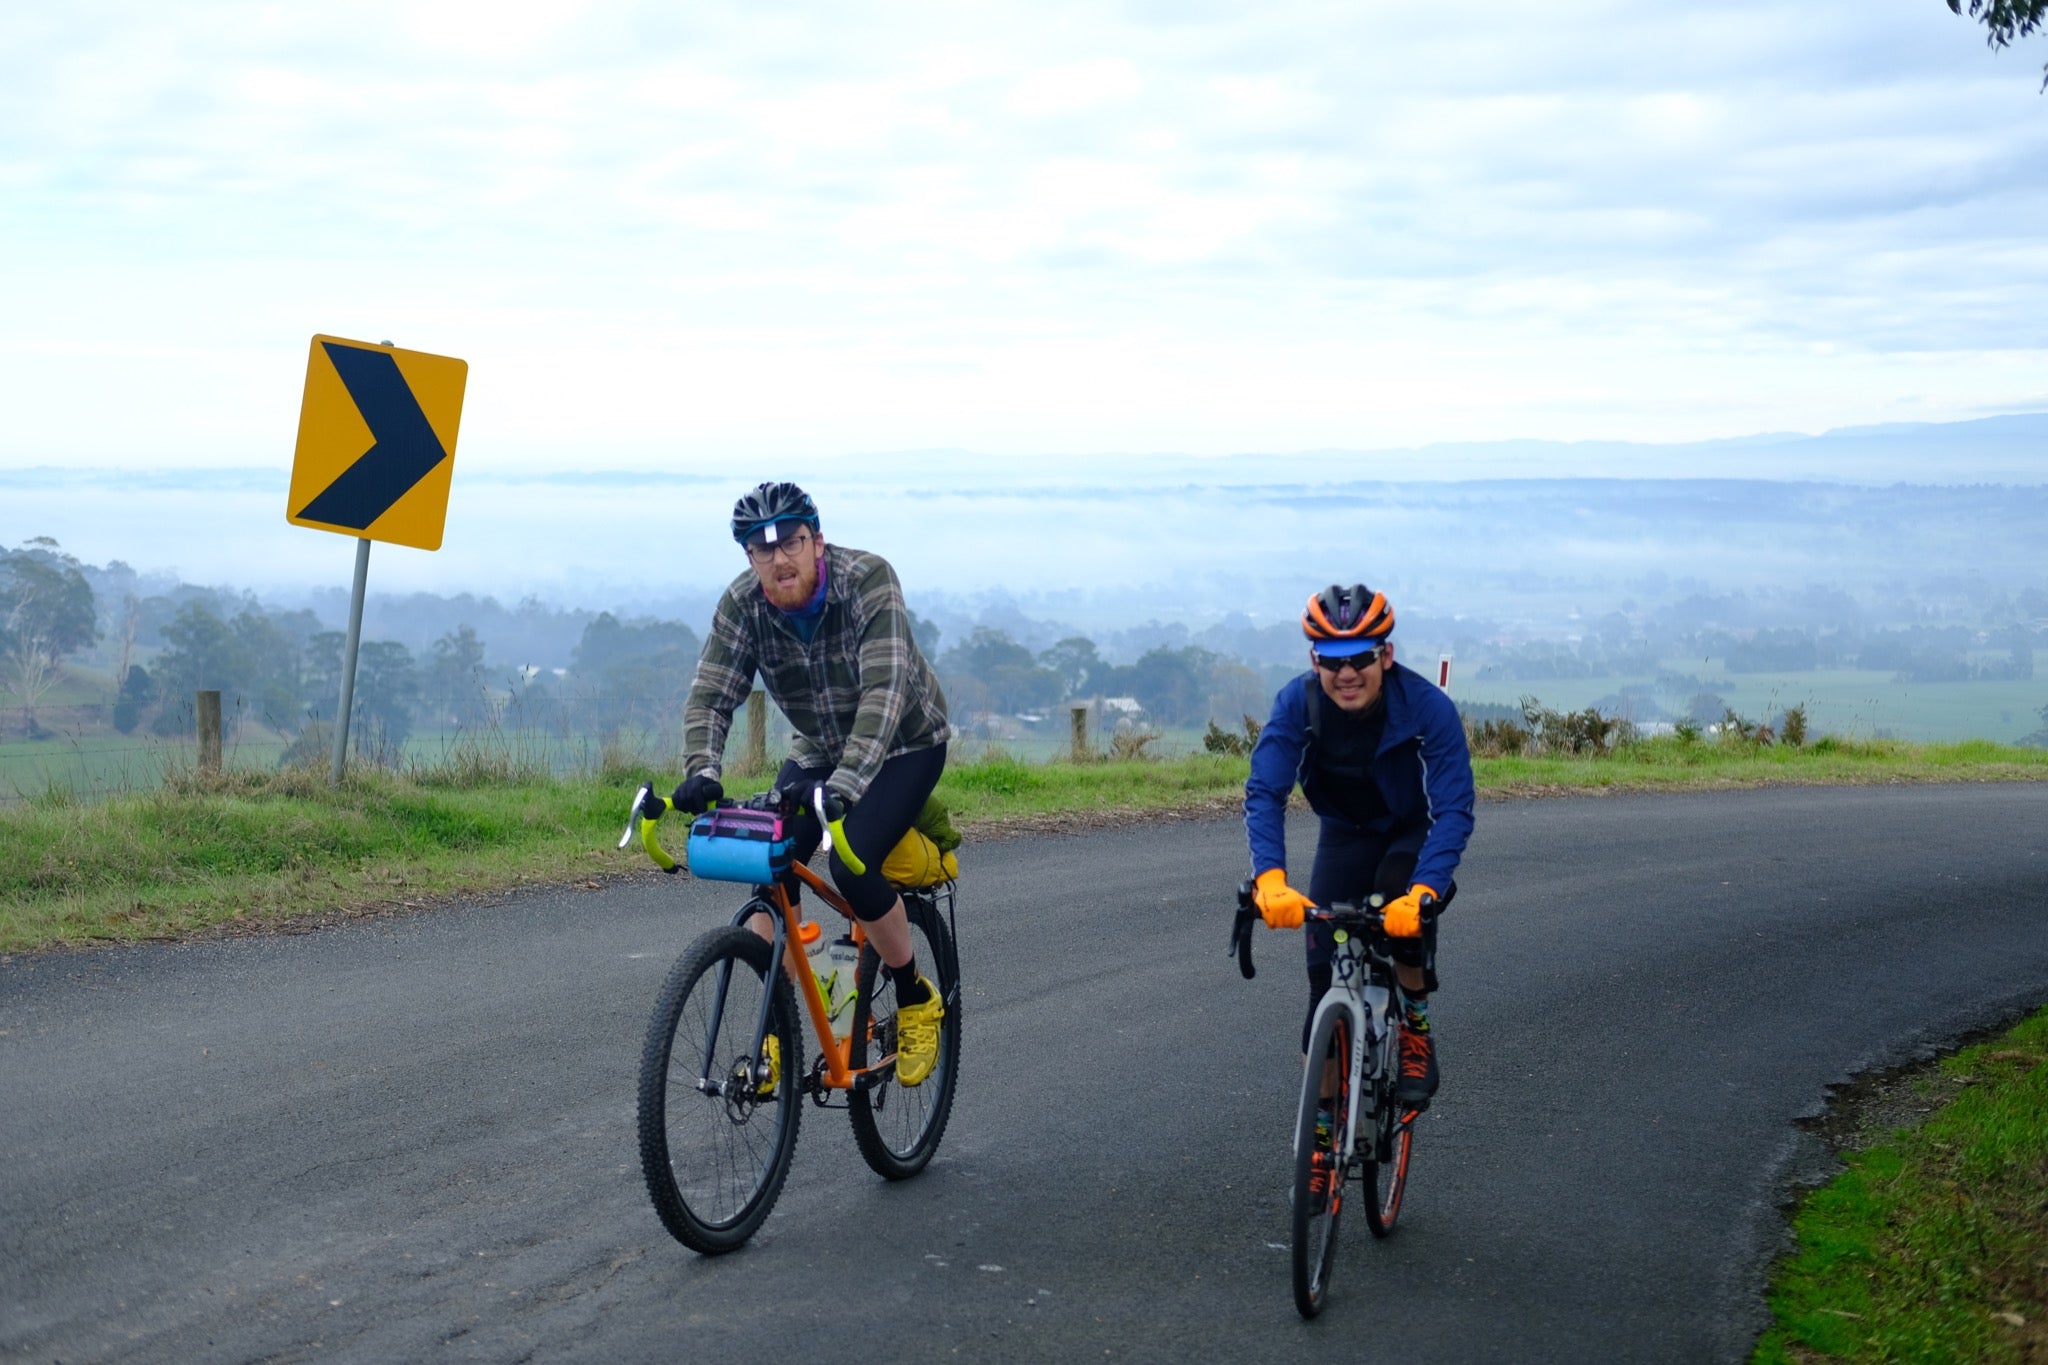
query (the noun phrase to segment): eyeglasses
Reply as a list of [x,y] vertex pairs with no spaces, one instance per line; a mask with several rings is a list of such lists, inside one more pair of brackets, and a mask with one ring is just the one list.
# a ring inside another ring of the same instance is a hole
[[804,551],[811,545],[814,537],[806,533],[780,542],[771,543],[749,542],[744,546],[751,563],[765,566],[778,556],[793,560],[799,559]]
[[1336,676],[1346,668],[1350,668],[1362,675],[1379,662],[1384,648],[1376,647],[1371,650],[1358,654],[1339,657],[1328,657],[1318,654],[1312,654],[1313,663],[1317,668]]

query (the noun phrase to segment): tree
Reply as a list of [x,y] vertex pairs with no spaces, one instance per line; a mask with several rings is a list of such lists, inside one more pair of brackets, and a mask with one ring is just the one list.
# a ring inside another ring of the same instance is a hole
[[[133,664],[134,651],[141,620],[141,605],[139,600],[132,592],[123,598],[123,611],[120,627],[120,650],[115,675],[117,697],[125,691],[129,672]],[[132,722],[128,729],[133,729]]]
[[113,726],[122,734],[132,733],[138,724],[142,708],[156,699],[156,687],[154,681],[144,666],[131,663],[122,674],[112,715]]
[[[349,730],[354,750],[386,760],[394,759],[411,731],[415,713],[421,701],[419,673],[408,649],[392,641],[359,641]],[[309,716],[322,723],[331,722],[338,708],[345,635],[337,631],[322,631],[310,637],[305,648]]]
[[589,718],[605,733],[633,723],[657,728],[667,719],[678,716],[702,646],[694,631],[681,622],[656,619],[621,621],[606,611],[587,624],[572,657],[572,667],[583,684]]
[[0,675],[24,708],[24,730],[32,738],[42,733],[34,712],[39,701],[57,681],[62,659],[91,645],[98,637],[97,612],[92,590],[75,558],[62,552],[53,538],[35,537],[12,553],[0,549]]
[[[2048,0],[1946,0],[1951,12],[1962,15],[1966,2],[1968,18],[1982,21],[1987,30],[1987,44],[1994,49],[2004,49],[2017,38],[2027,36],[2048,25]],[[2048,65],[2044,65],[2044,90],[2048,90]]]
[[1810,671],[1818,666],[1818,650],[1815,638],[1805,631],[1796,629],[1772,630],[1766,629],[1757,631],[1750,639],[1731,646],[1726,657],[1726,666],[1731,673]]
[[939,626],[906,607],[906,612],[912,629],[913,637],[921,652],[929,659],[937,659],[942,632]]
[[1034,661],[1030,651],[1018,643],[1005,631],[994,627],[976,626],[966,640],[946,651],[941,662],[948,671],[958,672],[986,680],[993,670],[1000,666],[1033,667]]
[[233,691],[267,727],[288,734],[297,732],[303,718],[304,667],[302,647],[284,623],[270,617],[252,603],[239,612],[231,623],[240,671],[231,681]]
[[1174,650],[1163,646],[1148,651],[1131,666],[1131,693],[1149,714],[1169,724],[1192,724],[1208,719],[1213,678],[1219,658],[1209,651],[1193,645]]
[[1062,686],[1062,696],[1069,697],[1083,694],[1102,673],[1104,666],[1095,643],[1091,638],[1077,636],[1063,639],[1039,654],[1037,664],[1058,676]]
[[411,731],[415,707],[419,700],[418,674],[410,652],[400,643],[388,641],[365,641],[359,645],[352,724],[357,726],[356,750],[376,754],[387,761],[395,759]]
[[244,639],[203,601],[188,601],[161,631],[168,647],[157,659],[157,683],[165,704],[151,727],[160,735],[189,734],[194,723],[189,701],[198,689],[218,690],[223,693],[223,716],[231,726],[238,710],[228,699],[243,696],[248,668]]
[[573,670],[596,675],[622,663],[655,663],[693,674],[701,645],[694,631],[681,622],[652,619],[621,622],[609,612],[603,612],[585,626],[582,636],[571,657]]
[[988,710],[1016,712],[1053,703],[1061,694],[1061,680],[1052,670],[1040,667],[1030,651],[997,627],[975,627],[968,639],[945,653],[941,661],[942,671],[953,676],[975,680],[987,688]]
[[473,626],[464,624],[434,642],[426,680],[426,707],[437,717],[443,717],[460,728],[475,728],[487,719],[489,710],[485,689],[485,647]]

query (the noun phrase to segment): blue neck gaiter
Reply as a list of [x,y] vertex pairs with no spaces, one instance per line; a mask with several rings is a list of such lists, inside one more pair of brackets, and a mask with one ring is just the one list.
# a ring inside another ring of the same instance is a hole
[[829,558],[820,558],[819,563],[819,577],[816,589],[806,605],[793,610],[785,610],[778,607],[806,645],[813,641],[822,618],[825,606],[829,575]]

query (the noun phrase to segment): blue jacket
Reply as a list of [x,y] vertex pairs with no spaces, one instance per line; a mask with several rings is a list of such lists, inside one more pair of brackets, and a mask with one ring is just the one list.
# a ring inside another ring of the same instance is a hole
[[[1389,832],[1424,822],[1430,826],[1412,879],[1446,893],[1474,827],[1475,787],[1464,727],[1452,701],[1427,678],[1397,663],[1387,669],[1382,687],[1387,720],[1371,772],[1390,813],[1376,826]],[[1286,865],[1284,814],[1293,789],[1299,783],[1312,810],[1326,818],[1341,818],[1318,785],[1309,750],[1307,687],[1321,687],[1311,671],[1292,679],[1278,692],[1270,718],[1253,749],[1244,805],[1253,876]],[[1326,696],[1318,699],[1322,708],[1336,708]]]

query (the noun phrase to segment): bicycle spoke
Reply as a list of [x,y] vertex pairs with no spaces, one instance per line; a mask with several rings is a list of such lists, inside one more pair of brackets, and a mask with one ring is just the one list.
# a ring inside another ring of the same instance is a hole
[[957,1077],[960,1036],[959,1004],[951,977],[950,940],[943,922],[930,902],[906,900],[919,971],[930,979],[943,998],[953,1001],[939,1029],[939,1054],[931,1072],[918,1087],[904,1087],[884,1065],[896,1050],[896,998],[893,982],[870,947],[862,952],[853,1025],[852,1065],[881,1068],[881,1081],[850,1096],[849,1115],[859,1148],[871,1168],[888,1179],[903,1179],[917,1173],[929,1162],[945,1129]]
[[[786,983],[775,977],[778,1001],[767,1017],[783,1063],[771,1094],[758,1094],[753,1053],[766,985],[768,947],[745,929],[725,929],[706,936],[682,958],[665,988],[643,1057],[640,1121],[642,1165],[653,1201],[669,1231],[697,1251],[728,1251],[749,1237],[778,1195],[794,1146],[799,1109],[792,1101],[800,1055],[793,1024],[794,1008]],[[716,1052],[705,1056],[706,1041],[716,1039]]]

